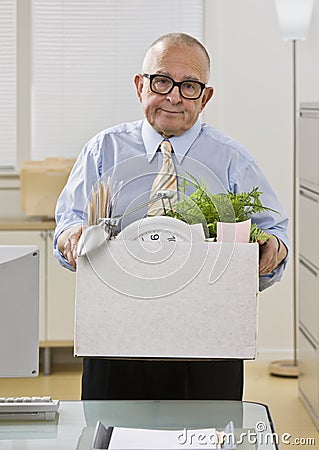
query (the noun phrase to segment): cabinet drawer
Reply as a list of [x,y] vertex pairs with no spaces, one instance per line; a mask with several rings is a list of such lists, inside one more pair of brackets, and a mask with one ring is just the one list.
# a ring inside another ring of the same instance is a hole
[[319,412],[319,404],[318,400],[319,390],[319,364],[318,351],[315,347],[304,334],[302,330],[300,330],[299,335],[299,389],[306,398],[308,403],[311,407],[312,412],[315,416],[318,420]]
[[312,185],[319,185],[319,110],[301,110],[299,124],[300,125],[299,130],[299,171],[301,182]]
[[319,195],[305,189],[300,189],[299,209],[300,213],[299,215],[300,219],[299,228],[299,243],[300,253],[310,261],[319,269],[319,246],[317,238],[319,218]]
[[319,341],[319,271],[311,266],[311,265],[301,258],[299,262],[299,292],[300,296],[299,317],[300,321],[313,337],[318,345]]
[[46,299],[45,301],[46,293],[45,283],[46,271],[46,254],[44,233],[40,231],[27,231],[23,230],[19,231],[4,231],[0,230],[0,245],[38,245],[40,258],[39,259],[40,264],[39,269],[39,338],[41,341],[45,339],[46,335],[45,325],[46,319]]

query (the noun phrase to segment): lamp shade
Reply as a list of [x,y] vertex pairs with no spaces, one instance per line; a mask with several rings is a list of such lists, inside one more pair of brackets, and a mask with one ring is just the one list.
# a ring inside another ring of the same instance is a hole
[[276,7],[279,25],[284,40],[302,40],[306,39],[307,34],[311,18],[313,6],[313,0],[275,0]]

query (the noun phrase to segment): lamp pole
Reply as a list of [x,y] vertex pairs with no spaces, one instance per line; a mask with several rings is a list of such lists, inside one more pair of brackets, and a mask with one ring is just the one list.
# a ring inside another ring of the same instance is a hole
[[275,5],[279,24],[284,40],[288,40],[292,42],[292,111],[293,117],[292,121],[293,141],[293,153],[292,157],[293,163],[293,192],[292,205],[293,209],[292,246],[293,286],[292,284],[293,308],[293,361],[276,361],[270,364],[270,374],[291,377],[298,377],[297,342],[297,319],[298,291],[298,216],[298,180],[297,127],[297,80],[296,47],[296,40],[305,40],[311,20],[314,0],[275,0]]
[[298,286],[297,282],[298,274],[298,262],[297,239],[297,223],[298,219],[297,208],[298,189],[297,174],[298,157],[297,152],[297,79],[296,56],[296,39],[292,39],[292,117],[293,156],[293,197],[292,201],[293,207],[293,219],[292,242],[292,261],[293,283],[292,287],[293,307],[293,361],[289,360],[275,361],[270,364],[269,371],[271,375],[276,375],[286,377],[298,377],[299,373],[298,367],[297,350],[297,315],[298,293]]
[[293,106],[292,104],[293,112],[293,344],[294,348],[293,361],[293,365],[296,369],[295,376],[298,376],[297,344],[297,314],[298,292],[298,286],[297,282],[298,276],[298,257],[297,238],[298,218],[297,209],[298,187],[297,171],[298,165],[297,142],[297,85],[296,76],[297,78],[296,70],[296,40],[292,39],[292,77],[293,99]]

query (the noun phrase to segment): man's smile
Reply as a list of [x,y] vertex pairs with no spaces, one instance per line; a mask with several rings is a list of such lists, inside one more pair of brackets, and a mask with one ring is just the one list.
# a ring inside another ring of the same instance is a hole
[[182,111],[167,110],[163,108],[161,108],[159,109],[165,113],[172,114],[182,114]]

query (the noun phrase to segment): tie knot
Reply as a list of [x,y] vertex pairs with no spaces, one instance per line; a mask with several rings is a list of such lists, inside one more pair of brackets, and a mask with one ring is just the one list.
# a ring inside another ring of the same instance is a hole
[[170,158],[171,157],[172,147],[170,142],[166,140],[163,140],[160,145],[160,149],[163,156],[163,157],[168,158]]

